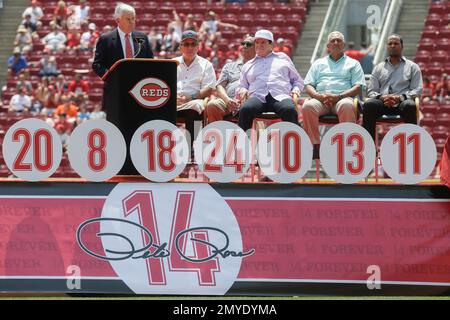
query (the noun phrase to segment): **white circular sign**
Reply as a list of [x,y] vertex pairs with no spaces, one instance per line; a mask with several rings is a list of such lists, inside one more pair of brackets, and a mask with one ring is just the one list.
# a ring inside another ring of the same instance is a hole
[[324,169],[329,176],[338,182],[346,184],[355,183],[365,178],[370,172],[373,169],[376,155],[375,146],[374,142],[369,133],[362,126],[352,123],[341,123],[332,127],[324,136],[321,141],[320,152],[320,160]]
[[123,166],[126,156],[126,143],[119,129],[111,123],[102,119],[96,120],[89,120],[79,125],[72,133],[68,148],[68,154],[70,163],[73,169],[82,177],[90,181],[104,181],[109,179],[116,175]]
[[[116,186],[109,195],[103,207],[101,218],[91,219],[79,226],[77,233],[78,243],[83,250],[98,259],[109,261],[115,272],[130,289],[139,294],[169,294],[222,295],[226,293],[236,280],[243,260],[255,252],[251,247],[243,251],[242,237],[238,223],[232,211],[224,199],[209,184],[183,184],[123,183]],[[100,223],[100,234],[103,248],[90,248],[89,243],[84,241],[83,232],[91,223]]]
[[304,130],[297,125],[287,122],[279,122],[270,126],[265,130],[259,130],[260,134],[258,142],[257,155],[258,163],[260,168],[264,174],[274,181],[282,183],[292,183],[304,176],[311,166],[312,160],[312,145],[308,136]]
[[197,138],[194,143],[194,152],[195,158],[200,170],[209,178],[219,182],[232,182],[241,177],[249,169],[252,154],[248,137],[242,129],[232,122],[224,121],[216,121],[203,128],[199,133]]
[[437,156],[436,147],[432,138],[426,130],[416,125],[410,124],[401,124],[390,129],[384,137],[381,144],[380,155],[383,168],[391,178],[398,182],[405,184],[416,184],[427,178],[431,173],[436,163]]
[[14,175],[28,181],[39,181],[49,177],[58,169],[62,156],[62,144],[61,139],[55,130],[42,120],[31,118],[18,121],[8,129],[3,142],[3,153],[6,165]]
[[130,145],[130,153],[132,161],[135,167],[140,174],[151,181],[160,182],[166,182],[175,178],[184,170],[189,158],[189,147],[185,136],[181,130],[174,125],[164,120],[153,120],[145,123],[137,129],[132,138]]

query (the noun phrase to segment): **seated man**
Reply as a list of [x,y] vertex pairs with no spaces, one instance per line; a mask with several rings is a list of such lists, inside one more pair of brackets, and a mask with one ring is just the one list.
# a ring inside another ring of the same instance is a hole
[[368,95],[370,99],[365,102],[363,108],[363,126],[371,135],[374,139],[375,133],[376,119],[383,115],[400,115],[406,123],[417,124],[417,113],[414,99],[422,94],[422,77],[420,69],[418,65],[402,56],[403,45],[403,41],[399,35],[394,34],[389,36],[387,45],[388,57],[374,68],[372,75],[371,82],[369,86]]
[[235,91],[239,85],[239,81],[243,65],[248,61],[254,58],[255,54],[254,38],[248,35],[241,44],[241,58],[236,61],[229,62],[223,67],[216,87],[218,96],[218,98],[212,99],[208,104],[206,110],[208,123],[216,121],[223,120],[224,116],[234,113],[239,107],[239,101],[235,97]]
[[16,47],[15,47],[13,51],[13,55],[10,56],[7,61],[7,69],[8,77],[14,76],[17,75],[25,69],[27,68],[28,64],[26,59],[21,53],[21,52],[20,48]]
[[336,31],[329,33],[327,45],[329,55],[325,57],[318,59],[314,62],[309,70],[305,79],[306,91],[311,98],[306,100],[302,109],[304,129],[310,138],[314,147],[313,154],[313,159],[318,159],[320,146],[319,117],[330,113],[337,114],[340,122],[356,122],[356,116],[353,103],[353,97],[358,96],[365,85],[364,73],[360,64],[357,60],[351,58],[344,54],[345,40],[342,33]]
[[198,49],[198,41],[197,32],[190,30],[183,32],[180,47],[182,55],[173,59],[179,62],[177,69],[177,107],[178,115],[186,119],[186,128],[190,135],[191,141],[194,141],[194,120],[203,112],[205,107],[203,99],[209,96],[215,87],[216,81],[216,76],[212,64],[207,60],[197,55]]
[[239,126],[245,131],[251,128],[253,119],[264,112],[274,112],[284,120],[298,125],[298,114],[293,100],[290,95],[300,95],[303,85],[303,81],[290,58],[285,53],[279,52],[273,52],[273,33],[267,30],[258,30],[255,35],[255,45],[256,57],[247,62],[243,67],[240,82],[240,87],[237,92],[240,100],[248,97],[242,106],[239,112]]
[[18,93],[13,96],[10,101],[9,112],[26,112],[30,109],[31,105],[31,100],[30,96],[27,95],[27,91],[26,88],[21,88],[18,92]]

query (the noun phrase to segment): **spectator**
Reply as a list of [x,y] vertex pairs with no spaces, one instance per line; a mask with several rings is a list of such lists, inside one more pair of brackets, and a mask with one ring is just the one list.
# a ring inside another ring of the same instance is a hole
[[354,48],[355,46],[354,42],[353,41],[349,41],[348,46],[348,50],[344,51],[347,56],[356,60],[359,61],[364,57],[366,56],[366,54]]
[[25,19],[21,22],[21,25],[27,29],[30,34],[33,40],[35,40],[39,39],[39,34],[38,36],[37,29],[38,29],[37,24],[31,21],[31,16],[32,15],[29,14],[25,15]]
[[62,104],[58,105],[54,113],[54,118],[56,118],[60,115],[62,114],[66,114],[67,116],[67,120],[73,123],[76,122],[78,111],[78,107],[74,104],[72,99],[67,95],[62,95],[61,100]]
[[186,20],[184,24],[184,31],[188,30],[192,30],[196,32],[198,31],[198,26],[194,19],[194,16],[191,12],[189,15],[188,13]]
[[175,9],[171,12],[173,13],[174,20],[169,23],[168,26],[169,28],[173,28],[174,37],[177,39],[181,39],[182,34],[183,30],[183,22],[181,18],[184,15],[182,14],[178,15]]
[[422,77],[420,69],[418,65],[410,60],[406,59],[402,54],[403,48],[403,40],[399,35],[395,34],[388,37],[387,49],[388,57],[374,68],[368,92],[368,96],[370,99],[365,102],[363,108],[363,126],[371,135],[373,139],[375,135],[376,119],[382,115],[387,114],[393,114],[400,115],[406,123],[417,124],[417,114],[415,100],[416,97],[420,97],[422,92]]
[[53,21],[59,26],[63,28],[66,28],[67,24],[67,19],[69,15],[69,10],[65,2],[66,1],[61,0],[59,1],[58,1],[57,5],[54,11],[54,19]]
[[104,27],[103,25],[102,32],[103,33],[107,33],[113,30],[113,27],[109,25],[105,25]]
[[106,114],[103,110],[102,112],[102,108],[101,104],[96,104],[94,105],[94,109],[91,113],[90,111],[89,118],[92,119],[106,119]]
[[88,31],[84,32],[81,36],[80,41],[80,49],[83,51],[88,51],[86,50],[92,51],[95,46],[97,40],[99,36],[98,32],[96,32],[96,27],[95,23],[89,23],[88,27]]
[[75,28],[68,30],[66,46],[66,50],[69,52],[73,52],[78,50],[80,47],[80,34],[79,29]]
[[46,94],[42,110],[41,109],[41,114],[47,117],[52,117],[56,109],[60,102],[60,95],[56,90],[55,86],[53,85],[49,85],[47,94]]
[[28,112],[31,107],[31,100],[30,96],[27,95],[27,91],[26,88],[21,88],[18,92],[17,94],[13,95],[13,96],[10,101],[9,112],[18,112],[16,113]]
[[79,124],[80,124],[90,119],[90,115],[89,112],[87,112],[86,104],[84,103],[83,103],[79,105],[79,106],[76,123]]
[[449,98],[450,90],[449,92],[450,86],[448,78],[447,73],[443,73],[441,78],[437,83],[436,88],[436,92],[438,99],[441,103],[445,101],[444,100]]
[[186,128],[190,135],[191,141],[194,141],[194,121],[203,112],[205,107],[203,99],[209,96],[215,87],[216,81],[216,76],[212,64],[204,58],[198,56],[198,36],[195,31],[190,30],[183,32],[180,50],[182,55],[173,59],[179,62],[177,69],[177,107],[178,115],[186,119]]
[[57,68],[57,64],[55,56],[51,55],[50,54],[50,50],[47,48],[45,48],[42,53],[43,57],[41,58],[39,64],[40,62],[41,69],[39,72],[39,76],[48,76],[46,77],[52,76],[56,76],[60,73],[58,69]]
[[214,68],[217,69],[219,68],[219,65],[221,65],[223,60],[224,60],[224,56],[223,52],[219,50],[219,46],[216,44],[215,43],[212,47],[212,51],[210,55],[207,59],[212,63]]
[[15,47],[13,51],[13,55],[8,58],[7,64],[8,72],[7,70],[8,76],[8,77],[17,75],[26,68],[27,68],[28,64],[26,59],[21,53],[21,51],[19,47]]
[[79,26],[84,23],[87,23],[89,19],[90,10],[90,6],[86,5],[86,0],[79,0],[79,5],[73,6],[73,15],[77,22],[78,27]]
[[209,101],[206,110],[208,123],[216,121],[223,120],[224,116],[231,114],[236,114],[240,105],[238,99],[235,99],[236,90],[239,85],[239,81],[243,65],[247,62],[255,57],[254,37],[246,36],[241,44],[241,58],[236,61],[229,62],[223,67],[216,87],[217,91],[218,97]]
[[38,6],[37,1],[38,0],[31,0],[30,2],[30,6],[25,9],[22,15],[22,16],[25,20],[27,14],[31,16],[31,22],[35,24],[36,24],[37,28],[39,28],[42,24],[40,21],[44,14],[42,8]]
[[[33,87],[31,82],[29,79],[29,73],[25,72],[20,73],[18,77],[18,80],[16,84],[16,89],[17,89],[19,93],[21,89],[24,88],[26,89],[26,94],[28,95],[32,95],[33,93]],[[27,77],[28,74],[28,79]]]
[[18,27],[16,38],[15,36],[14,46],[19,47],[21,50],[22,54],[27,55],[31,50],[32,52],[32,39],[31,35],[27,29],[23,26],[22,25]]
[[273,51],[276,52],[282,52],[291,57],[292,52],[290,47],[286,45],[286,41],[282,38],[279,38],[277,41],[277,45],[275,46]]
[[169,26],[166,34],[163,38],[163,44],[161,49],[162,51],[173,52],[177,51],[181,40],[178,36],[176,31],[175,30],[172,26]]
[[436,94],[436,90],[435,86],[430,80],[428,77],[424,77],[423,80],[423,86],[422,101],[425,103],[430,101],[431,100],[436,100],[437,98]]
[[319,116],[330,113],[337,114],[340,122],[351,122],[355,123],[357,115],[354,110],[353,98],[359,95],[364,87],[366,86],[364,74],[360,63],[354,59],[349,57],[344,53],[345,43],[345,39],[342,33],[335,31],[328,35],[327,47],[329,54],[328,56],[318,59],[313,63],[308,72],[305,79],[306,91],[310,97],[303,105],[302,111],[304,128],[314,146],[313,153],[313,158],[318,160],[320,147]]
[[65,48],[65,43],[67,39],[64,33],[62,32],[61,31],[61,27],[56,24],[53,24],[53,31],[47,34],[42,40],[43,43],[47,49],[51,50],[51,52],[63,52]]
[[239,112],[239,126],[245,131],[251,128],[254,118],[264,112],[275,112],[284,121],[290,122],[298,125],[298,114],[292,97],[295,95],[299,96],[303,87],[303,80],[297,71],[292,61],[286,54],[279,52],[277,53],[273,52],[273,46],[274,40],[272,32],[268,30],[258,30],[255,35],[255,45],[256,57],[247,62],[242,69],[242,74],[240,80],[240,87],[237,92],[237,98],[241,101],[247,97]]
[[33,102],[34,108],[35,109],[42,110],[42,107],[43,108],[49,92],[48,88],[49,86],[49,82],[47,77],[42,77],[38,84],[36,90],[35,88],[33,96],[34,98]]
[[228,23],[224,23],[217,19],[216,15],[214,11],[210,11],[206,13],[205,18],[200,28],[199,32],[205,32],[210,40],[214,42],[217,37],[218,31],[219,33],[219,28],[225,28],[227,27],[232,28],[236,30],[240,28],[236,25]]
[[155,27],[151,27],[151,29],[148,35],[149,43],[151,44],[151,48],[153,52],[160,52],[162,48],[163,35],[159,32],[158,33]]
[[66,81],[65,77],[63,74],[59,74],[56,79],[55,83],[54,84],[56,92],[61,96],[64,94],[68,94],[69,93],[68,89],[68,85]]
[[374,47],[373,45],[367,46],[366,42],[362,42],[361,45],[361,52],[366,55],[360,60],[360,62],[362,67],[365,74],[371,74],[373,69],[374,51]]
[[70,83],[69,82],[68,90],[70,93],[71,98],[78,104],[80,104],[88,99],[89,85],[87,81],[82,79],[82,74],[80,73],[76,73],[75,76],[74,80]]
[[66,149],[69,142],[70,137],[70,133],[72,132],[74,126],[72,121],[68,121],[67,116],[65,113],[60,113],[57,117],[55,121],[53,126],[54,128],[57,132],[61,139],[62,144],[64,149]]

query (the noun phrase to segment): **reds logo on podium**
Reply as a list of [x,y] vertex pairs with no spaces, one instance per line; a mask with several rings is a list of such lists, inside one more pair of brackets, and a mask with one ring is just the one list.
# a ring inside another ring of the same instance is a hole
[[159,79],[155,78],[145,78],[138,82],[129,92],[139,104],[145,108],[154,109],[159,108],[163,106],[167,103],[170,98],[171,94],[169,86],[163,81]]

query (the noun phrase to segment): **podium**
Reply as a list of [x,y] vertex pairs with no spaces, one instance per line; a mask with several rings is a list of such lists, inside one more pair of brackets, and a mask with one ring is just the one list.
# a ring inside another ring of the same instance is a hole
[[[102,78],[104,80],[103,105],[107,115],[107,120],[116,125],[123,135],[126,142],[128,151],[133,134],[143,123],[152,120],[165,120],[176,125],[176,105],[177,61],[171,60],[163,60],[135,58],[137,59],[123,59],[116,62]],[[133,165],[128,152],[126,158],[124,165],[118,175],[139,175]]]

